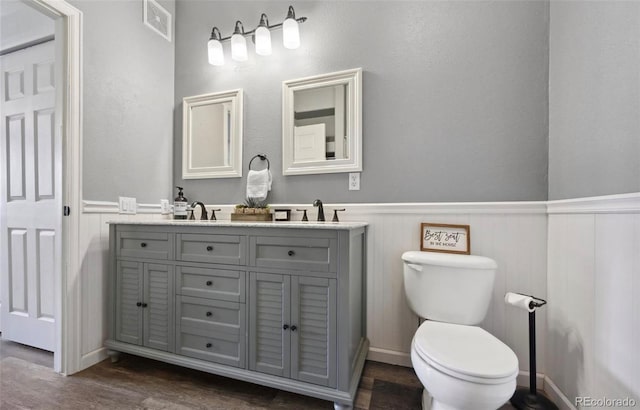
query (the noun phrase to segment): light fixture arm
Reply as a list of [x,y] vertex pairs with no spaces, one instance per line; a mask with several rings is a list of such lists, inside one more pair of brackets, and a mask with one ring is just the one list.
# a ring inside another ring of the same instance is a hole
[[219,30],[217,27],[213,27],[212,30],[210,38],[210,40],[216,40],[221,41],[221,35]]
[[[282,28],[284,21],[278,24],[270,25],[267,17],[265,13],[262,13],[259,25],[255,28],[249,31],[244,31],[244,28],[242,22],[238,20],[235,24],[234,34],[240,34],[246,37],[248,36],[252,36],[259,27],[265,27],[269,29],[269,30],[280,29]],[[212,30],[211,37],[210,39],[214,39],[221,42],[226,41],[231,39],[231,36],[221,37],[219,30],[215,26]],[[295,12],[292,6],[289,6],[287,18],[293,18],[299,23],[303,23],[308,19],[305,17],[295,18]],[[218,33],[217,34],[218,38],[214,38],[214,32]]]

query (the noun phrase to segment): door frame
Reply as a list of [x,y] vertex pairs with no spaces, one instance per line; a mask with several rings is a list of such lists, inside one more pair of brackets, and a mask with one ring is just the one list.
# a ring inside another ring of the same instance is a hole
[[56,109],[61,108],[60,129],[56,124],[56,132],[60,132],[62,137],[62,205],[70,207],[70,215],[62,217],[61,233],[62,237],[61,261],[55,269],[54,291],[56,327],[55,334],[54,371],[68,375],[80,371],[81,349],[81,297],[79,283],[80,279],[81,259],[79,237],[82,191],[82,35],[83,22],[82,12],[63,0],[22,0],[29,5],[55,20],[57,84],[56,89],[63,90],[56,95]]

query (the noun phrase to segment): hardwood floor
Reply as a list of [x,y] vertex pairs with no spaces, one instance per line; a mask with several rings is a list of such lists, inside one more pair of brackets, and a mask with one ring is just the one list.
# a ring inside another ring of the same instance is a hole
[[[117,364],[106,360],[90,368],[69,377],[62,376],[52,371],[53,355],[47,352],[0,339],[0,410],[36,409],[41,410],[57,409],[74,410],[97,409],[150,409],[177,410],[200,409],[240,410],[249,409],[303,409],[308,410],[333,409],[333,403],[180,367],[148,359],[123,354]],[[367,361],[361,380],[354,407],[361,410],[381,410],[385,409],[404,410],[421,408],[422,386],[411,368]]]
[[[170,409],[175,410],[200,409],[333,409],[333,403],[257,385],[133,356],[123,354],[117,364],[106,360],[90,368],[69,377],[59,375],[52,371],[53,354],[0,339],[0,409],[117,409]],[[421,386],[412,369],[373,362],[367,362],[355,402],[355,409],[420,409]]]

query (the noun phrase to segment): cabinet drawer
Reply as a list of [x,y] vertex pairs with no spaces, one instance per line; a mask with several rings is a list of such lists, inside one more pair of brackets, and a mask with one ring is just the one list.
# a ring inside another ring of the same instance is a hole
[[181,329],[176,336],[177,342],[177,348],[176,353],[186,356],[241,368],[245,368],[245,334],[238,335],[223,333],[217,333],[207,332],[200,329],[189,328],[187,329]]
[[190,296],[222,300],[226,301],[245,302],[245,272],[239,271],[212,269],[181,266],[177,266],[177,293],[186,296]]
[[239,335],[244,333],[245,323],[245,305],[241,303],[220,301],[184,296],[177,296],[177,319],[181,329],[194,328],[200,329],[211,332],[212,334],[223,333]]
[[164,260],[173,259],[173,234],[168,233],[154,232],[119,231],[117,235],[117,255],[121,257],[130,257],[156,259],[160,259]]
[[323,272],[336,272],[336,246],[336,240],[332,238],[312,238],[290,237],[267,237],[260,236],[251,238],[251,249],[252,253],[251,258],[253,265],[259,267],[266,267],[281,268],[293,270],[303,270]]
[[226,264],[241,265],[245,264],[246,256],[246,237],[234,235],[185,234],[177,234],[177,259],[185,261],[215,263]]

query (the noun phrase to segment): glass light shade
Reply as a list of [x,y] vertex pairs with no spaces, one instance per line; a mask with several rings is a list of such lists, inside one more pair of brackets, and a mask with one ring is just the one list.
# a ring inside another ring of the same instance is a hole
[[283,24],[283,44],[285,48],[290,49],[297,49],[300,45],[300,41],[298,23],[295,19],[291,18],[287,18]]
[[221,42],[214,39],[208,40],[208,58],[209,64],[216,66],[220,66],[224,65],[224,57],[223,48]]
[[240,62],[247,61],[248,57],[247,52],[246,40],[244,36],[240,34],[234,34],[231,38],[231,45],[232,59]]
[[272,54],[271,40],[270,31],[265,27],[258,27],[255,32],[255,47],[256,53],[263,56],[267,56]]

